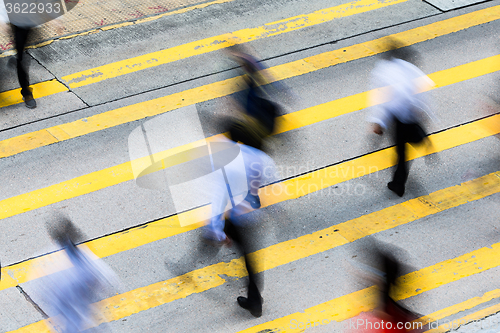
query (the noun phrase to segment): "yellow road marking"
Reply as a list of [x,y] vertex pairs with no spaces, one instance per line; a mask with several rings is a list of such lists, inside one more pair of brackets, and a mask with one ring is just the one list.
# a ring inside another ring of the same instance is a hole
[[[234,1],[235,0],[218,0],[214,1],[198,4],[187,7],[166,12],[166,13],[150,16],[140,19],[134,21],[130,21],[107,25],[105,26],[99,26],[98,28],[87,30],[83,32],[79,32],[66,35],[38,43],[34,45],[26,46],[27,49],[34,49],[42,47],[50,44],[57,40],[61,40],[70,39],[80,36],[92,34],[123,27],[126,26],[139,24],[156,20],[164,17],[183,13],[191,11],[197,9],[205,8],[212,5],[226,3]],[[0,58],[15,55],[17,52],[13,49],[4,52],[0,54]],[[73,13],[75,12],[73,9]],[[66,29],[68,28],[66,25]]]
[[[139,163],[137,161],[127,162],[75,178],[71,180],[26,193],[0,201],[0,219],[9,217],[92,192],[111,186],[134,179],[134,175],[131,167],[133,163]],[[280,133],[328,119],[343,114],[360,110],[366,107],[367,95],[371,92],[365,92],[285,115],[278,118]],[[498,55],[434,73],[430,75],[439,87],[455,83],[481,75],[500,70],[500,55]],[[54,143],[57,139],[62,140],[79,130],[76,126],[72,127],[62,125],[46,129],[43,139]],[[155,154],[154,160],[161,160],[168,151]],[[30,133],[22,136],[9,139],[11,142],[29,137]],[[487,136],[494,132],[494,127],[488,131],[482,128],[482,133]],[[33,144],[42,145],[36,136],[30,139]],[[368,163],[372,163],[366,156],[355,163],[366,159]],[[486,124],[497,118],[492,118],[482,122]],[[355,168],[356,166],[353,161],[348,168]],[[271,190],[279,190],[277,183]],[[316,182],[324,182],[326,178],[321,178]],[[364,163],[363,168],[373,165]],[[392,162],[387,162],[387,167],[392,166]],[[171,150],[176,151],[183,147],[178,147]],[[447,138],[453,141],[459,139],[453,138]],[[449,149],[445,144],[442,149]],[[273,200],[281,200],[276,196]],[[466,143],[471,141],[456,141]],[[468,138],[474,137],[462,136]],[[75,123],[64,124],[70,125]]]
[[[375,91],[371,90],[328,102],[298,111],[278,117],[276,134],[282,133],[339,116],[364,109],[368,106],[368,96]],[[460,82],[500,70],[500,55],[487,58],[430,74],[429,76],[435,83],[434,87],[428,87],[432,89],[449,85]],[[180,159],[178,155],[174,158],[171,157],[182,152],[188,152],[192,148],[204,145],[217,136],[213,136],[205,140],[201,140],[131,161],[132,169],[135,177],[144,176],[151,173],[187,161],[184,157]],[[165,161],[168,157],[169,166],[165,166]],[[492,131],[497,126],[492,125]],[[174,165],[172,160],[176,160]],[[152,160],[157,162],[152,164]]]
[[[285,181],[279,186],[275,184],[261,189],[259,193],[263,207],[302,196],[342,182],[369,174],[390,167],[394,164],[394,149],[390,148],[347,162]],[[188,228],[179,228],[179,216],[174,216],[123,232],[97,239],[86,244],[100,258],[108,256],[158,240],[192,230],[199,226],[197,217],[207,215],[201,211],[209,209],[207,206],[182,213],[182,220],[193,220]],[[435,149],[439,151],[482,138],[494,134],[488,131],[483,125],[492,118],[488,118],[433,135],[430,139],[436,142]],[[5,278],[0,281],[0,290],[11,287],[29,280],[30,272],[41,266],[50,265],[54,254],[45,256],[2,268],[2,274]],[[422,213],[429,209],[425,203],[422,207],[421,201],[410,201],[404,204],[413,216],[423,217]],[[344,237],[350,240],[355,240],[364,229],[358,226],[350,232],[348,227],[344,232]],[[418,154],[412,153],[408,158],[416,158]],[[461,138],[460,142],[453,142],[452,138]],[[440,205],[445,205],[448,201],[443,198]],[[478,185],[483,193],[486,188]],[[340,224],[339,230],[343,228]],[[52,192],[57,194],[57,190]],[[500,118],[500,115],[494,117]]]
[[[496,289],[491,291],[487,292],[480,297],[475,297],[465,301],[437,311],[421,318],[420,319],[424,325],[429,323],[434,322],[437,327],[435,328],[439,328],[438,321],[442,319],[458,313],[464,311],[469,310],[479,305],[487,302],[491,300],[496,298],[500,298],[500,289]],[[427,332],[435,332],[437,331],[431,330]],[[434,324],[430,327],[433,328]],[[460,322],[460,319],[457,320]]]
[[[393,149],[386,149],[357,159],[324,169],[293,179],[261,189],[260,193],[263,206],[296,198],[329,186],[393,166],[394,154]],[[128,162],[113,167],[98,171],[64,182],[0,201],[0,219],[9,217],[81,195],[93,192],[109,186],[134,179],[130,164]],[[151,227],[157,226],[163,229],[163,233],[154,232],[150,234],[152,228],[145,229],[137,228],[124,234],[138,236],[131,239],[121,234],[106,237],[97,241],[98,247],[93,249],[100,258],[160,239],[172,236],[192,229],[178,228],[178,216],[151,223]],[[430,136],[435,142],[436,151],[441,151],[499,133],[499,128],[486,126],[492,122],[498,122],[500,118],[498,115]],[[366,102],[359,102],[360,98],[347,97],[340,100],[327,103],[328,109],[321,105],[317,109],[311,108],[284,116],[285,119],[299,113],[295,118],[301,121],[280,120],[284,124],[290,124],[283,131],[297,128],[301,125],[307,125],[330,118],[337,114],[330,114],[329,110],[345,110],[345,113],[359,110],[366,106]],[[467,71],[467,78],[473,77],[475,71],[482,75],[491,70],[497,70],[496,56],[432,74],[430,75],[439,87],[462,79],[459,68]],[[13,286],[25,280],[26,265],[39,265],[38,259],[7,267],[13,278],[0,282],[1,289]],[[206,207],[184,213],[183,219],[193,221],[194,225],[200,221],[200,216],[205,216]],[[61,137],[67,132],[59,133],[53,128],[46,135],[52,138]],[[409,158],[422,156],[413,151]],[[177,227],[164,228],[168,225]],[[121,242],[114,238],[122,238]],[[332,103],[337,103],[332,109]]]
[[[261,204],[265,207],[281,202],[297,198],[345,181],[366,175],[393,166],[395,158],[394,148],[389,148],[353,160],[319,170],[278,184],[274,184],[260,189]],[[186,221],[192,220],[190,228],[179,228],[179,217],[175,216],[149,224],[145,227],[140,227],[121,233],[97,239],[87,244],[97,256],[101,258],[184,232],[194,229],[200,221],[199,216],[206,216],[207,206],[183,213],[182,219]],[[430,136],[434,144],[435,151],[422,152],[410,151],[409,158],[413,159],[434,152],[442,151],[498,133],[490,130],[483,125],[493,118],[498,119],[500,115],[498,115],[455,128]],[[0,290],[14,286],[27,280],[27,275],[35,266],[42,265],[46,260],[42,257],[11,266],[3,268],[2,276],[11,276],[13,279],[1,279],[0,284]],[[57,196],[59,191],[68,186],[55,186],[51,187],[51,195]],[[358,235],[349,233],[360,232],[358,228],[344,235],[349,239],[355,239]],[[8,207],[16,206],[16,201],[7,202],[3,200],[1,206]],[[35,191],[32,205],[41,204],[35,200],[40,199],[39,193]],[[31,208],[17,204],[17,208],[22,212]],[[417,206],[407,207],[416,213],[422,208]],[[89,177],[88,187],[96,186]],[[71,195],[80,195],[79,190],[71,191]],[[23,203],[27,202],[26,198]]]
[[[57,132],[66,133],[63,137],[57,139],[57,141],[63,141],[133,121],[156,115],[186,106],[229,95],[243,89],[240,76],[195,88],[179,93],[125,107],[57,126]],[[341,49],[324,53],[285,64],[270,68],[270,72],[276,81],[313,72],[328,67],[380,53],[386,51],[385,37]],[[407,46],[499,19],[500,15],[500,6],[495,6],[399,33],[390,36],[403,40]],[[0,158],[10,156],[54,143],[53,136],[48,133],[54,127],[22,135],[11,139],[0,141]]]
[[[273,245],[250,254],[255,260],[260,272],[267,270],[323,252],[375,233],[402,225],[433,214],[500,192],[500,171],[491,174],[399,204],[360,217],[298,238]],[[243,261],[239,258],[226,263],[222,262],[202,268],[174,278],[114,296],[99,303],[104,310],[104,317],[111,321],[118,320],[142,311],[220,286],[227,282],[227,278],[240,278],[246,275]],[[408,274],[400,278],[407,287],[394,298],[401,300],[434,289],[440,286],[489,269],[500,265],[496,259],[500,253],[500,242],[489,247],[479,249],[453,259],[444,261]],[[281,332],[286,332],[291,319],[305,322],[326,319],[330,321],[341,321],[355,316],[361,312],[375,308],[375,287],[370,287],[338,298],[306,310],[304,313],[297,313],[249,329],[242,332],[259,332],[264,329],[280,327]],[[25,332],[37,328],[42,333],[45,322],[41,321],[12,332]]]
[[[453,259],[444,261],[408,274],[399,279],[405,286],[404,290],[395,296],[395,300],[402,300],[434,289],[438,287],[490,269],[500,265],[497,259],[500,254],[500,242],[488,247],[481,248]],[[326,325],[333,322],[340,322],[355,317],[361,313],[373,310],[377,305],[377,291],[373,286],[323,303],[307,309],[303,312],[298,312],[239,332],[242,333],[256,333],[268,330],[274,332],[304,332],[294,325],[295,322],[308,323],[316,323]]]
[[[67,91],[67,89],[65,86],[55,79],[39,83],[32,85],[34,98],[40,98],[55,94],[60,92]],[[11,90],[1,93],[0,94],[0,107],[8,106],[21,103],[23,102],[21,92],[21,88]]]
[[73,89],[78,87],[146,69],[194,56],[226,48],[236,43],[248,42],[305,28],[333,20],[338,18],[345,17],[404,2],[408,0],[392,0],[388,1],[372,0],[357,0],[352,2],[329,8],[319,10],[312,13],[297,16],[274,22],[255,28],[249,28],[188,43],[167,49],[109,64],[66,76],[60,78]]
[[[308,14],[301,15],[266,24],[262,27],[243,29],[238,31],[200,40],[163,50],[101,66],[62,77],[62,81],[71,88],[75,88],[149,68],[225,48],[231,45],[236,41],[240,43],[264,38],[327,22],[335,19],[369,11],[408,1],[409,0],[392,0],[388,1],[372,0],[357,0],[350,3],[324,9]],[[181,13],[215,4],[225,3],[234,0],[219,0],[202,4],[152,17],[145,18],[134,22],[127,22],[88,31],[69,36],[64,36],[59,39],[66,39],[97,32],[101,30],[108,30],[134,24],[155,20],[161,17]],[[63,91],[69,91],[66,87],[56,80],[51,80],[32,85],[35,98],[40,98]],[[20,88],[0,93],[0,107],[21,103]],[[50,40],[28,48],[34,48],[50,44],[54,40]],[[54,87],[54,81],[59,85]]]
[[[496,313],[500,312],[500,304],[496,304],[489,307],[478,311],[469,315],[463,317],[446,323],[435,328],[430,329],[425,333],[442,333],[447,332],[451,330],[457,330],[461,326],[468,323],[477,328],[477,326],[472,322],[479,321],[485,318]],[[481,329],[490,329],[494,328],[489,326]],[[491,323],[499,325],[498,324],[497,320]]]

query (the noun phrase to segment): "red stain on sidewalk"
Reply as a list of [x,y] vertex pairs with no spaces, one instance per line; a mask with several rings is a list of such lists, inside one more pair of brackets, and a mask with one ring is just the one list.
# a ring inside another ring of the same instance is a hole
[[5,44],[0,44],[0,48],[3,50],[7,50],[12,48],[13,44],[12,40],[11,42],[9,42]]
[[158,6],[152,7],[148,7],[148,9],[155,10],[156,10],[155,13],[167,12],[168,10],[169,9],[164,7],[160,5]]
[[141,12],[137,10],[135,10],[135,12],[128,15],[130,16],[134,16],[132,17],[138,18],[143,16],[145,15]]

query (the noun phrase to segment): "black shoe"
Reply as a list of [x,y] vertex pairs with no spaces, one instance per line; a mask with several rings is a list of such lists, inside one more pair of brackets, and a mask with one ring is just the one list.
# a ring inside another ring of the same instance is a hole
[[32,95],[30,96],[23,97],[23,101],[25,102],[26,107],[32,109],[36,108],[37,105],[35,100]]
[[238,304],[243,308],[250,311],[250,312],[253,316],[258,318],[262,316],[262,301],[259,305],[259,303],[250,303],[248,299],[248,298],[240,296],[237,299]]
[[395,193],[400,197],[401,197],[404,195],[405,189],[404,185],[398,185],[392,181],[387,184],[387,185],[389,189]]
[[256,196],[253,195],[249,192],[246,197],[245,200],[245,201],[249,202],[252,208],[255,209],[259,209],[261,206],[260,199],[258,195]]

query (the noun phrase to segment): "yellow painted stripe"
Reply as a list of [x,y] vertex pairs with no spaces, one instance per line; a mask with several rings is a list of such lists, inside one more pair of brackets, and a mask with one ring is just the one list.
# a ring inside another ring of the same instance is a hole
[[[8,217],[99,190],[103,188],[134,179],[129,162],[122,164],[41,189],[0,201],[0,219]],[[329,168],[275,185],[261,189],[262,204],[265,206],[302,196],[317,190],[373,172],[393,165],[393,151],[389,149]],[[99,257],[104,257],[160,239],[166,238],[190,230],[195,227],[180,228],[177,216],[149,224],[150,228],[136,228],[124,234],[127,236],[114,235],[95,241],[97,245],[89,244]],[[345,110],[344,114],[365,107],[365,102],[359,102],[359,93],[356,98],[349,97],[336,101],[325,103],[328,107],[320,106],[296,112],[300,116],[286,115],[282,123],[287,125],[289,130],[330,118],[338,114],[330,114],[331,110]],[[480,139],[499,132],[498,128],[488,128],[488,123],[498,122],[500,118],[496,116],[438,134],[435,147],[439,151]],[[485,73],[485,68],[498,66],[494,56],[480,61],[435,73],[430,75],[440,87],[462,79],[459,68],[464,68],[469,78],[475,75],[473,71],[476,67],[481,75]],[[46,259],[36,259],[5,268],[15,279],[7,279],[0,283],[0,290],[26,281],[27,267],[40,265]],[[183,213],[183,220],[200,221],[199,216],[206,216],[202,212],[206,207]],[[58,128],[51,128],[47,136],[53,138],[68,135],[64,132],[57,132]],[[164,233],[150,232],[155,228],[162,228]],[[286,118],[292,116],[295,121]],[[285,195],[292,192],[293,196]],[[114,239],[122,237],[121,241]],[[411,155],[411,159],[417,156]]]
[[437,321],[463,311],[469,310],[479,305],[490,301],[496,298],[500,298],[500,289],[496,289],[485,293],[479,297],[475,297],[465,301],[435,312],[423,317],[419,319],[424,325],[433,322],[437,322]]
[[[498,259],[500,252],[500,242],[488,247],[481,248],[453,259],[447,260],[402,276],[399,280],[405,286],[403,291],[394,296],[397,301],[408,298],[475,274],[500,266]],[[264,331],[285,333],[290,331],[295,333],[306,331],[293,325],[294,321],[306,323],[322,323],[340,322],[355,317],[361,313],[375,309],[378,301],[376,288],[374,286],[346,295],[293,314],[240,331],[240,333],[256,333]],[[480,316],[484,316],[484,310]]]
[[[71,88],[75,88],[99,82],[108,79],[135,72],[187,58],[225,48],[237,42],[242,43],[264,38],[308,27],[336,19],[361,13],[408,1],[409,0],[392,0],[388,1],[374,0],[357,0],[350,3],[324,9],[308,14],[301,15],[266,24],[262,27],[243,29],[238,31],[196,41],[171,48],[124,60],[61,77],[62,81]],[[127,22],[100,28],[60,38],[67,39],[96,32],[100,30],[109,30],[129,25],[151,21],[164,16],[181,13],[215,4],[225,3],[234,0],[218,0],[211,2],[197,5],[156,16],[150,17],[133,22]],[[55,80],[51,80],[32,85],[34,98],[40,98],[63,91],[68,91],[66,86]],[[21,103],[20,88],[0,93],[0,107],[12,105]],[[54,41],[50,40],[27,48],[36,48],[50,44]],[[9,52],[1,55],[13,55]],[[57,83],[57,87],[53,86]]]
[[[310,173],[284,182],[281,187],[288,191],[282,191],[274,185],[263,188],[260,194],[263,207],[276,203],[296,198],[350,179],[363,176],[393,165],[394,155],[393,149],[387,149],[355,160]],[[99,257],[105,257],[161,239],[189,231],[199,226],[194,224],[187,228],[179,228],[178,215],[132,229],[127,231],[97,239],[87,243],[90,249]],[[3,268],[2,275],[12,277],[12,279],[3,279],[0,283],[0,290],[28,281],[30,273],[37,267],[48,265],[53,261],[52,254]],[[449,138],[460,137],[470,140],[471,134],[482,128],[482,124],[473,123],[457,128],[451,133],[442,132],[436,136],[431,136],[431,140],[447,142]],[[421,205],[420,201],[411,201],[404,204],[411,212],[412,216],[424,217],[423,212],[427,211],[427,204]],[[349,225],[344,232],[344,236],[349,240],[353,240],[359,237],[358,233],[364,233],[364,229],[358,227],[351,231]],[[196,217],[200,215],[199,211],[208,208],[204,207],[183,213],[183,219],[197,221]],[[487,189],[484,184],[480,183],[476,186],[481,189],[482,193]],[[441,205],[447,204],[447,200],[443,199]],[[343,225],[338,225],[339,230],[343,229]],[[472,134],[476,140],[477,134]],[[466,202],[456,201],[461,204]],[[312,187],[311,184],[319,184]],[[411,158],[417,157],[414,154]]]
[[[56,40],[62,40],[71,39],[77,37],[97,33],[101,31],[105,31],[123,27],[131,25],[139,24],[156,20],[164,17],[183,13],[198,9],[202,9],[215,4],[229,3],[235,0],[217,0],[214,1],[198,4],[183,8],[152,16],[151,16],[133,21],[124,22],[105,26],[100,26],[97,28],[60,37],[56,38],[33,45],[28,46],[25,48],[34,49],[49,45]],[[10,50],[4,52],[0,54],[0,58],[11,56],[17,53],[15,50]]]
[[[472,323],[475,321],[479,321],[489,316],[500,312],[500,304],[497,304],[481,310],[469,315],[463,317],[439,326],[439,327],[428,330],[426,333],[441,333],[448,332],[453,329],[454,330],[458,329],[461,326],[467,323]],[[498,328],[498,322],[492,322],[489,324],[496,324],[496,326],[485,326],[484,328],[485,330]],[[471,324],[476,332],[478,330],[476,324]]]
[[[32,85],[34,98],[40,98],[68,90],[65,86],[55,79],[43,82]],[[22,101],[21,88],[11,90],[4,92],[0,93],[0,107],[4,107],[24,102]]]
[[[462,184],[435,192],[343,223],[320,231],[262,249],[251,254],[254,258],[259,271],[267,270],[323,252],[375,233],[414,221],[420,218],[469,202],[480,199],[500,191],[500,171]],[[222,262],[199,269],[174,278],[114,296],[99,303],[104,310],[104,317],[111,321],[118,320],[136,313],[223,285],[232,278],[240,278],[246,275],[243,261],[239,258],[226,263]],[[407,287],[394,298],[401,300],[431,290],[440,286],[489,269],[500,265],[497,259],[500,254],[500,242],[489,247],[479,249],[450,260],[447,260],[408,274],[400,278]],[[373,309],[376,305],[375,288],[371,287],[338,298],[306,310],[304,313],[298,313],[250,328],[243,332],[259,332],[265,329],[274,329],[278,332],[286,332],[291,319],[305,322],[326,319],[333,321],[341,321],[355,316],[361,312]],[[41,330],[44,325],[42,321],[12,332],[25,332],[35,326]],[[353,229],[361,230],[353,233]]]
[[406,0],[391,0],[387,1],[375,0],[357,0],[352,2],[329,8],[322,9],[311,13],[288,18],[278,21],[269,23],[256,28],[249,28],[188,43],[167,49],[109,64],[62,77],[62,80],[72,88],[75,88],[146,69],[194,56],[226,48],[236,43],[244,43],[277,35],[309,27],[337,19],[408,1]]
[[[104,188],[134,179],[132,164],[138,161],[131,161],[101,170],[44,188],[23,194],[0,201],[0,219],[6,218],[78,196],[100,190]],[[360,110],[366,107],[366,96],[371,92],[365,92],[285,115],[278,118],[280,133],[328,119],[343,114]],[[500,55],[430,74],[430,76],[440,87],[458,82],[481,75],[500,70]],[[44,130],[45,135],[43,139],[55,143],[58,139],[63,140],[79,129],[77,128],[70,129],[61,125]],[[163,155],[169,152],[161,152],[154,155],[154,160],[161,160]],[[30,139],[33,144],[41,145],[36,136]],[[494,132],[494,128],[489,131],[483,129],[483,134],[487,136]],[[30,134],[10,139],[13,145],[15,139],[23,139]],[[463,136],[463,138],[469,138],[473,141],[483,137],[471,138],[475,136]],[[276,184],[271,190],[279,191],[280,184]],[[356,168],[354,160],[347,168]],[[374,164],[366,164],[362,166],[367,168]],[[387,162],[387,167],[392,166],[392,162]],[[470,142],[466,140],[457,145]],[[273,200],[282,200],[276,196]],[[445,144],[442,149],[449,149]],[[487,123],[493,120],[481,121]],[[447,140],[456,140],[454,137]],[[337,182],[339,178],[331,181]],[[178,151],[179,147],[172,150]],[[317,180],[323,182],[323,178]]]
[[[56,126],[58,132],[67,134],[56,141],[62,141],[77,137],[129,122],[156,115],[186,106],[229,95],[243,89],[240,76],[191,89],[175,94],[106,112],[95,116]],[[380,53],[386,51],[385,37],[355,45],[270,68],[270,72],[276,81],[313,72],[328,67]],[[391,36],[403,40],[407,46],[499,19],[500,15],[500,6],[495,6],[406,31]],[[10,139],[0,141],[0,158],[10,156],[54,143],[53,137],[47,133],[55,128],[48,128]]]
[[[308,174],[265,187],[259,190],[263,207],[287,200],[294,199],[305,195],[334,185],[343,182],[394,166],[393,165],[396,157],[394,148],[390,148],[357,158],[357,159],[315,171]],[[433,152],[443,151],[452,148],[499,133],[499,128],[493,129],[489,128],[486,123],[499,121],[500,114],[492,117],[481,120],[429,136],[434,145],[434,150],[424,151],[411,150],[409,153],[409,159],[425,156]]]
[[[261,188],[259,192],[262,208],[281,202],[298,198],[345,181],[364,176],[393,166],[395,159],[395,148],[388,148],[359,158],[322,169],[272,185]],[[101,258],[184,232],[194,229],[197,225],[193,225],[188,228],[179,228],[179,216],[174,216],[148,225],[135,228],[129,231],[101,238],[90,242],[89,246],[96,255]],[[434,142],[434,149],[423,152],[410,150],[408,159],[414,159],[435,152],[442,151],[499,133],[500,129],[493,130],[486,124],[499,121],[500,115],[490,117],[432,135],[428,138]],[[36,191],[21,195],[23,199],[18,202],[13,199],[21,196],[0,201],[0,207],[15,207],[21,212],[27,210],[34,209],[38,206],[50,204],[50,200],[58,200],[61,191],[69,188],[68,196],[76,196],[81,193],[77,186],[65,183],[50,186],[50,194],[46,198],[46,202],[42,203],[41,192]],[[11,279],[0,281],[0,290],[14,286],[27,281],[29,272],[33,272],[33,268],[44,264],[44,257],[9,266],[2,269],[2,275],[10,275]],[[183,213],[183,220],[191,220],[193,224],[201,222],[200,216],[207,216],[203,211],[210,208],[206,206]],[[359,227],[352,229],[348,228],[343,231],[343,236],[350,241],[358,238],[360,233],[364,235],[364,229]],[[411,201],[407,208],[412,211],[412,216],[421,216],[422,212],[426,211],[426,205],[422,206],[417,202]],[[87,190],[98,186],[92,178],[93,173],[73,184],[80,182],[86,186]],[[446,195],[439,204],[446,205],[452,206],[461,200],[454,194],[450,203]],[[480,183],[477,190],[488,189],[490,184]],[[118,173],[116,177],[124,177]],[[2,211],[3,215],[10,212]],[[386,226],[390,228],[390,221]],[[342,225],[337,227],[342,230]],[[128,175],[132,174],[129,169]]]

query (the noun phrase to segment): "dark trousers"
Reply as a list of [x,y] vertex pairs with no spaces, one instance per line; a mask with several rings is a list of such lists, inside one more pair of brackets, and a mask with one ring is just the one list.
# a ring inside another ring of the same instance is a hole
[[236,226],[232,223],[230,219],[226,219],[224,231],[227,235],[244,255],[245,263],[248,274],[249,281],[248,286],[248,302],[252,304],[258,305],[262,305],[261,296],[257,286],[258,283],[256,275],[257,271],[255,265],[249,257],[248,254],[250,253],[249,242],[249,237],[248,230],[245,228]]
[[27,65],[23,64],[23,59],[25,46],[29,36],[30,36],[31,28],[25,28],[12,25],[14,32],[14,36],[15,44],[17,52],[17,72],[19,81],[21,88],[21,93],[23,97],[31,96],[33,94],[29,88],[29,75],[28,71],[29,69]]
[[395,122],[395,137],[396,147],[398,158],[397,168],[394,174],[393,181],[392,181],[396,186],[404,189],[405,184],[407,180],[408,174],[408,170],[406,160],[406,143],[421,143],[427,135],[420,125],[415,123],[411,124],[407,124],[403,123],[396,119]]

